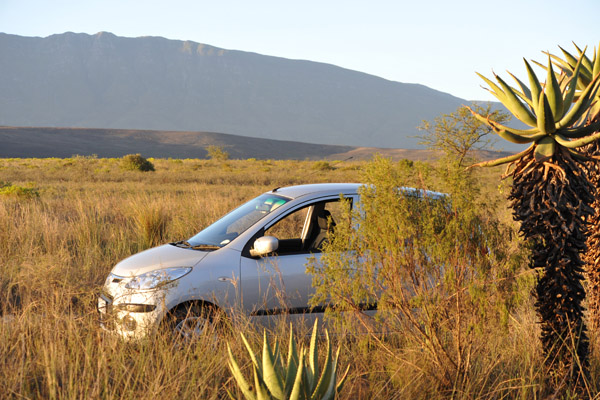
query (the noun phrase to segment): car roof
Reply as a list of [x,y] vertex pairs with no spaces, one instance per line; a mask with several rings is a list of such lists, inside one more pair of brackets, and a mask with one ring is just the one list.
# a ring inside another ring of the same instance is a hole
[[[357,194],[360,187],[366,185],[361,183],[317,183],[315,184],[307,184],[276,188],[269,192],[289,198],[294,199],[308,195],[320,195],[324,196],[331,195],[338,195],[342,194],[347,195]],[[429,197],[434,199],[438,199],[447,197],[447,194],[428,190],[417,189],[408,187],[400,187],[399,190],[407,194],[414,195],[421,197]]]
[[318,183],[316,184],[308,184],[276,188],[269,192],[293,199],[309,195],[336,195],[343,194],[348,195],[357,193],[359,187],[363,185],[359,183]]

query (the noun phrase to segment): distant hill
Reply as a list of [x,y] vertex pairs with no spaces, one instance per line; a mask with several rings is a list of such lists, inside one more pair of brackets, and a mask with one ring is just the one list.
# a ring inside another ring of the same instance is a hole
[[195,42],[170,40],[158,37],[124,38],[104,32],[95,35],[67,33],[42,38],[0,34],[0,125],[14,126],[106,128],[181,131],[221,132],[259,138],[339,145],[418,149],[416,126],[441,114],[451,112],[466,101],[421,85],[396,82],[327,64],[274,57],[239,51],[226,50]]
[[[440,155],[430,150],[417,150],[325,145],[296,142],[272,140],[208,132],[195,132],[67,128],[30,128],[0,127],[0,158],[21,158],[70,157],[74,155],[90,156],[94,154],[100,157],[120,157],[126,154],[139,153],[146,157],[169,158],[207,158],[206,147],[211,145],[223,147],[233,159],[318,159],[345,160],[350,158],[354,160],[369,159],[376,153],[394,159],[427,160],[436,159]],[[477,154],[481,159],[488,159],[499,157],[498,153],[484,151]]]

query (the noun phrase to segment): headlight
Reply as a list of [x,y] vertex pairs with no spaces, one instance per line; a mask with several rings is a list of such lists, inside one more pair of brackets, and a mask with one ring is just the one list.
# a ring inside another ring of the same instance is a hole
[[134,277],[124,287],[128,289],[145,290],[154,289],[160,286],[165,285],[184,276],[189,273],[192,269],[191,267],[172,267],[174,268],[169,268],[151,271]]

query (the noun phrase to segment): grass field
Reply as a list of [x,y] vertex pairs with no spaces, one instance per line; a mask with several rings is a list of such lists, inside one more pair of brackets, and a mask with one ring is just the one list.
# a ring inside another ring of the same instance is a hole
[[[137,343],[125,343],[102,332],[97,323],[96,299],[106,276],[116,262],[134,253],[158,244],[187,238],[242,202],[274,187],[313,182],[360,182],[364,163],[299,161],[235,160],[224,161],[155,159],[156,172],[123,171],[119,159],[75,157],[68,159],[0,159],[0,189],[0,208],[0,398],[51,398],[68,399],[97,398],[176,398],[219,399],[227,397],[227,390],[238,393],[227,367],[225,341],[229,341],[236,356],[250,372],[247,356],[237,334],[227,333],[216,344],[211,335],[187,346],[176,346],[169,338],[158,335]],[[440,399],[444,398],[523,399],[542,398],[548,394],[537,336],[536,318],[528,295],[534,277],[523,264],[519,289],[522,299],[508,317],[504,329],[479,335],[471,347],[476,350],[461,378],[450,389],[440,384],[430,372],[439,367],[433,360],[429,365],[422,348],[398,335],[381,338],[348,335],[346,328],[331,326],[335,349],[341,345],[340,368],[351,365],[348,380],[339,397],[343,399]],[[498,170],[482,170],[479,177],[484,186],[483,197],[500,198]],[[241,317],[233,322],[235,332],[243,331],[257,349],[262,340],[262,330]],[[600,361],[595,352],[587,394],[591,397],[599,395]],[[285,349],[290,327],[283,321],[268,333]],[[509,223],[509,215],[504,205],[497,209],[501,219]],[[307,342],[300,332],[298,340]]]

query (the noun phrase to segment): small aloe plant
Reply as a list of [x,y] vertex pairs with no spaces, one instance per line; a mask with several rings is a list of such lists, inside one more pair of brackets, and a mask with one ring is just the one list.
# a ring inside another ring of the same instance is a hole
[[[317,400],[334,399],[336,394],[340,391],[345,381],[349,367],[346,370],[342,378],[337,383],[337,362],[340,350],[337,350],[335,358],[332,358],[329,336],[326,330],[327,355],[323,367],[320,371],[316,341],[317,339],[318,321],[315,321],[308,352],[302,347],[298,350],[292,331],[290,336],[287,360],[285,366],[277,343],[272,350],[268,343],[266,333],[264,334],[262,358],[260,362],[243,334],[241,336],[250,356],[253,366],[254,386],[246,380],[228,344],[229,362],[229,367],[236,382],[245,398],[249,400],[264,400],[268,399],[287,400],[295,400],[304,399]],[[230,398],[235,398],[230,392]]]

